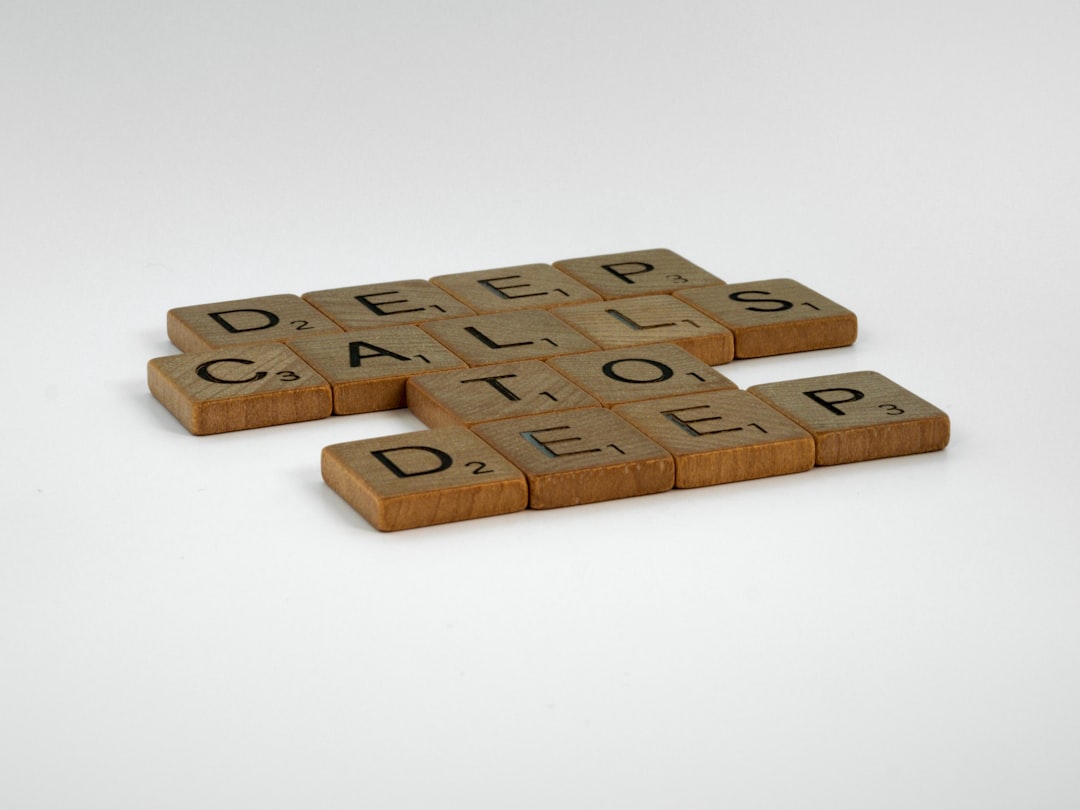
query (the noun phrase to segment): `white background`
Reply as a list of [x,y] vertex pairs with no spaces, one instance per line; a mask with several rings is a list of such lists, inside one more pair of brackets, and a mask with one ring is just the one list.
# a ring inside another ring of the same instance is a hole
[[[1080,4],[1065,2],[340,2],[0,2],[0,264],[4,281],[0,496],[0,805],[6,808],[980,808],[1073,808],[1080,804],[1080,541],[1075,320],[1080,292]],[[164,313],[175,306],[458,272],[651,247],[669,247],[731,282],[793,276],[857,312],[861,331],[855,347],[730,364],[720,369],[741,385],[851,370],[877,369],[950,413],[954,438],[945,452],[814,470],[800,475],[383,535],[373,530],[320,481],[319,450],[327,444],[423,427],[404,411],[192,438],[146,391],[146,360],[169,352]]]

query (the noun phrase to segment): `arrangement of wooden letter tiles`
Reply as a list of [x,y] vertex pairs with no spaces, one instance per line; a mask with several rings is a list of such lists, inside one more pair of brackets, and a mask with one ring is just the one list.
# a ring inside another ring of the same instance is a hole
[[949,442],[950,420],[944,412],[876,372],[862,371],[753,386],[744,391],[713,367],[733,360],[851,345],[858,334],[854,313],[791,278],[729,284],[669,250],[653,249],[343,288],[181,307],[167,313],[168,336],[183,353],[148,362],[148,384],[152,393],[192,434],[207,434],[407,407],[429,430],[331,445],[322,451],[323,480],[375,527],[390,531],[533,509],[551,508],[806,471],[813,467],[940,450]]

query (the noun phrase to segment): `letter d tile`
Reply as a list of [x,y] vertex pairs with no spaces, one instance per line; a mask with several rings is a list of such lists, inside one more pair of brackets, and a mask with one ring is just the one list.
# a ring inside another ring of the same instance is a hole
[[528,505],[528,491],[524,474],[467,428],[451,427],[381,437],[327,446],[322,453],[322,472],[325,482],[379,531],[393,531],[521,511]]

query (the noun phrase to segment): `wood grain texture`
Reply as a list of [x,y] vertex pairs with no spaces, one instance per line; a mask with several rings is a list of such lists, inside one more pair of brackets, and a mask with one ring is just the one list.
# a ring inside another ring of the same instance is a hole
[[485,421],[587,407],[598,407],[600,403],[542,361],[532,360],[423,375],[410,378],[406,390],[407,404],[414,415],[429,427],[466,426]]
[[394,531],[522,511],[528,503],[528,490],[522,473],[491,447],[466,428],[442,428],[331,445],[323,449],[321,464],[324,481],[379,531]]
[[737,389],[736,384],[708,364],[676,345],[662,343],[624,349],[609,350],[552,358],[546,362],[607,407],[626,402],[716,390]]
[[326,337],[306,338],[290,341],[287,345],[307,362],[332,385],[335,414],[357,414],[405,407],[405,383],[410,377],[448,369],[467,368],[466,363],[421,329],[411,325],[377,329],[352,331]]
[[303,298],[346,330],[373,328],[422,323],[428,321],[474,314],[471,309],[440,288],[426,280],[412,279],[315,291],[304,293]]
[[815,464],[815,442],[807,432],[756,397],[744,391],[733,390],[693,394],[618,405],[612,410],[658,443],[673,456],[676,468],[676,488],[693,488],[806,471]]
[[612,349],[660,343],[674,343],[711,366],[730,362],[734,355],[734,337],[729,330],[689,305],[669,295],[653,295],[611,301],[563,306],[551,311],[604,349]]
[[339,333],[343,330],[322,313],[296,295],[282,294],[174,308],[167,313],[167,333],[174,345],[185,352],[196,352],[231,346],[284,341],[298,337]]
[[749,391],[799,424],[813,436],[816,444],[816,465],[830,465],[941,450],[949,443],[950,419],[944,412],[877,372],[859,371],[752,386]]
[[522,310],[520,311],[473,316],[423,323],[421,327],[473,367],[529,359],[545,359],[559,355],[596,350],[599,346],[546,310]]
[[193,434],[203,435],[325,418],[332,413],[332,393],[329,383],[284,345],[273,343],[233,347],[206,352],[161,357],[150,360],[147,367],[148,385],[154,396]]
[[561,260],[552,263],[555,267],[594,290],[606,300],[645,295],[671,293],[677,290],[724,283],[721,279],[668,249],[650,249]]
[[749,358],[845,346],[853,344],[857,336],[857,319],[854,313],[793,279],[782,278],[681,291],[676,296],[727,327],[735,335],[735,358]]
[[599,294],[548,264],[531,264],[519,266],[444,275],[433,277],[431,282],[445,290],[479,314],[512,311],[523,309],[546,309],[560,305],[600,300]]
[[474,426],[473,430],[524,472],[529,485],[529,507],[535,509],[554,508],[662,492],[674,486],[674,461],[665,450],[610,410],[596,408],[488,422]]

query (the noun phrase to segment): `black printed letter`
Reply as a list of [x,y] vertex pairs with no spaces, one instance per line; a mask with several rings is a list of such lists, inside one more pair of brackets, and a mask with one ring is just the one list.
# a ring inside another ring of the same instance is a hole
[[[211,318],[230,333],[239,333],[260,330],[273,327],[279,323],[279,317],[271,312],[259,309],[237,309],[226,311],[208,313]],[[253,313],[264,317],[266,322],[260,325],[242,327],[232,324],[223,316],[236,314],[241,313]]]
[[[381,356],[385,356],[392,357],[400,361],[410,361],[409,357],[401,355],[390,350],[375,346],[375,345],[361,341],[354,341],[349,343],[350,361],[350,367],[360,367],[364,358],[371,358]],[[372,350],[372,353],[360,354],[360,347],[364,347]]]
[[[821,405],[833,413],[842,416],[847,414],[843,411],[835,405],[849,402],[853,402],[863,399],[865,395],[861,392],[857,390],[848,388],[834,388],[832,389],[822,389],[814,391],[804,392],[804,395]],[[842,399],[824,399],[817,395],[835,392],[840,392],[850,394],[849,397]]]
[[204,380],[215,383],[230,384],[237,384],[257,381],[262,379],[267,376],[267,372],[261,371],[246,379],[239,380],[223,379],[216,377],[210,370],[211,367],[219,363],[237,363],[245,365],[253,365],[254,361],[236,358],[228,358],[208,361],[198,366],[197,371],[197,375]]
[[[632,279],[627,276],[650,272],[655,269],[653,265],[643,262],[623,262],[601,266],[606,270],[624,282],[630,284],[637,283]],[[637,268],[639,269],[620,271],[615,268]]]
[[[404,446],[383,450],[372,451],[372,455],[396,476],[402,478],[436,473],[449,468],[453,461],[451,456],[443,451],[436,448],[424,446]],[[391,453],[404,452],[413,451],[432,454],[438,461],[437,466],[426,469],[422,468],[407,472],[387,456]]]

